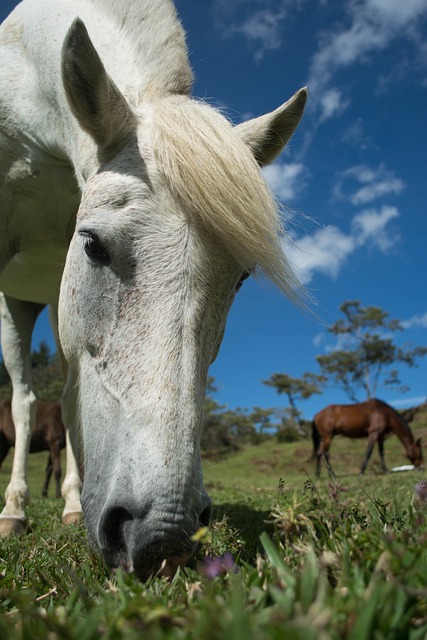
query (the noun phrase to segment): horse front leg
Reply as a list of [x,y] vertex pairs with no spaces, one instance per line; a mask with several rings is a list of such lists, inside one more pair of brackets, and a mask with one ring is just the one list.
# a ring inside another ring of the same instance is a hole
[[24,533],[26,528],[25,513],[25,507],[29,500],[29,494],[27,478],[27,466],[32,428],[35,422],[36,406],[36,399],[32,389],[31,366],[31,337],[35,322],[44,305],[19,301],[4,295],[0,295],[1,333],[1,343],[4,361],[12,383],[12,418],[15,428],[15,447],[11,477],[5,495],[6,503],[0,515],[0,536],[7,536],[13,533],[18,534]]
[[372,433],[369,437],[367,450],[366,451],[364,459],[361,466],[360,473],[362,475],[364,474],[368,463],[373,451],[375,444],[377,441],[377,435]]
[[381,463],[381,467],[384,474],[388,472],[388,470],[385,463],[384,450],[384,439],[379,437],[378,442],[378,448],[380,456]]
[[67,380],[61,402],[63,419],[66,430],[66,470],[64,480],[62,486],[62,496],[65,500],[65,504],[62,516],[62,520],[64,524],[73,524],[80,521],[82,514],[82,510],[80,500],[81,484],[79,457],[79,439],[77,409],[77,376],[74,370],[69,368]]
[[50,321],[55,337],[58,355],[60,359],[65,380],[65,384],[61,400],[62,418],[66,432],[66,469],[61,493],[66,503],[61,517],[64,524],[75,524],[81,519],[82,511],[80,500],[81,485],[79,455],[79,430],[77,410],[77,373],[73,368],[68,366],[62,351],[58,331],[58,316],[56,307],[50,307]]

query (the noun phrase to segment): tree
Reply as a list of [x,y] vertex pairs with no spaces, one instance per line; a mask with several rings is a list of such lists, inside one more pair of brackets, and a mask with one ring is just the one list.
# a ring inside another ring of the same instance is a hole
[[208,377],[204,408],[204,412],[201,442],[201,447],[203,451],[217,451],[236,448],[236,440],[234,435],[231,431],[226,409],[225,405],[220,405],[211,395],[217,391],[213,377]]
[[271,420],[272,416],[276,415],[276,410],[272,408],[268,408],[254,407],[250,415],[250,419],[252,423],[255,427],[258,433],[263,434],[267,434],[270,429],[275,427],[276,425],[272,424]]
[[402,384],[397,369],[391,367],[399,362],[411,367],[416,366],[418,358],[427,354],[427,347],[401,348],[396,345],[392,333],[404,330],[399,320],[389,318],[389,314],[379,307],[372,306],[362,307],[359,301],[345,301],[340,308],[345,317],[328,328],[328,332],[344,339],[343,347],[328,354],[318,356],[317,359],[323,375],[335,385],[344,390],[353,402],[358,402],[357,390],[362,388],[367,398],[375,396],[381,380],[385,386],[406,389]]
[[207,383],[207,390],[205,400],[203,425],[201,443],[203,451],[217,452],[229,450],[237,450],[243,442],[257,443],[268,436],[267,431],[269,427],[274,427],[270,421],[271,416],[275,413],[275,409],[266,409],[254,407],[252,411],[240,408],[233,410],[219,404],[211,395],[217,391],[214,380],[211,376]]
[[31,356],[31,360],[32,368],[35,369],[48,366],[51,359],[51,355],[49,346],[44,340],[39,343],[38,349],[32,351]]
[[293,423],[298,432],[301,432],[302,422],[300,410],[297,407],[297,402],[309,398],[314,394],[321,394],[320,387],[326,379],[324,376],[308,372],[303,374],[303,378],[296,378],[292,377],[287,374],[272,374],[269,380],[263,382],[264,384],[274,387],[278,394],[284,394],[288,397],[289,407],[286,413],[287,421]]

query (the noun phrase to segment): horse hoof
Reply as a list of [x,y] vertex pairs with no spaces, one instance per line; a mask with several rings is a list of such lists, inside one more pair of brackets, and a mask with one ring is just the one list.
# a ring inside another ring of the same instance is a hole
[[0,518],[0,537],[4,538],[9,536],[13,534],[19,536],[20,536],[26,533],[26,524],[23,520],[16,518],[7,517],[5,518]]
[[81,521],[82,517],[82,513],[80,512],[71,512],[64,514],[62,517],[62,522],[64,525],[68,525],[77,524]]

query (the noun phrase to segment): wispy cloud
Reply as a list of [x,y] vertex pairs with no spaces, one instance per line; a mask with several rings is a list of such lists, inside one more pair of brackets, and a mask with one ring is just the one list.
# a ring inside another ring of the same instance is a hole
[[277,161],[272,164],[265,167],[263,172],[271,188],[277,197],[287,203],[292,202],[304,189],[307,183],[308,175],[308,171],[302,163],[289,163]]
[[336,278],[342,266],[345,262],[347,258],[355,249],[354,239],[351,235],[347,235],[334,226],[330,226],[322,229],[312,234],[296,240],[294,245],[290,245],[286,247],[286,252],[292,263],[297,273],[300,280],[303,284],[308,284],[312,279],[316,272]]
[[233,0],[214,0],[214,10],[217,24],[225,38],[237,34],[244,37],[253,50],[255,59],[260,60],[268,51],[277,50],[282,46],[283,40],[284,23],[290,11],[302,5],[306,0],[258,0]]
[[357,250],[367,246],[378,249],[383,253],[388,253],[400,238],[395,231],[389,228],[390,221],[398,217],[399,213],[396,207],[383,206],[379,209],[367,209],[360,212],[352,219],[350,230],[346,233],[335,226],[329,226],[321,229],[314,233],[298,239],[294,239],[293,243],[286,242],[285,250],[293,265],[302,283],[307,285],[317,272],[335,279],[351,255]]
[[398,235],[391,232],[387,225],[392,220],[396,218],[400,215],[396,207],[384,205],[380,210],[372,209],[368,209],[361,212],[354,217],[352,221],[352,235],[356,241],[358,247],[368,243],[380,249],[383,253],[387,253],[396,243],[398,239]]
[[406,320],[400,321],[404,329],[413,328],[427,328],[427,312],[422,315],[416,315]]
[[335,87],[328,89],[326,89],[322,95],[318,97],[319,105],[321,110],[320,121],[324,121],[341,112],[344,111],[348,104],[348,100],[344,100],[341,91]]
[[339,71],[353,64],[366,61],[369,54],[384,49],[396,38],[409,38],[416,44],[418,40],[414,33],[417,21],[427,11],[427,0],[367,0],[360,0],[348,4],[346,20],[348,26],[324,34],[319,49],[312,59],[308,84],[311,92],[312,106],[321,122],[345,109],[347,99],[339,88],[333,85],[334,77]]
[[[386,195],[398,195],[404,188],[404,182],[382,164],[374,169],[366,165],[357,165],[349,168],[339,174],[334,189],[333,194],[336,199],[348,199],[353,205],[357,206],[364,205]],[[346,191],[348,185],[356,182],[359,186],[350,192]]]
[[275,11],[269,10],[261,10],[250,16],[240,25],[234,25],[233,32],[243,34],[256,48],[255,58],[259,59],[264,56],[265,51],[279,49],[282,43],[281,28],[281,24],[287,14],[284,8]]
[[407,406],[411,406],[410,407],[425,403],[427,399],[425,395],[423,396],[418,396],[409,398],[401,399],[396,399],[389,401],[389,405],[396,407],[400,406],[402,407]]
[[363,119],[360,117],[358,117],[343,135],[342,140],[346,143],[361,150],[365,150],[369,148],[374,148],[375,146],[371,138],[367,133],[365,127]]

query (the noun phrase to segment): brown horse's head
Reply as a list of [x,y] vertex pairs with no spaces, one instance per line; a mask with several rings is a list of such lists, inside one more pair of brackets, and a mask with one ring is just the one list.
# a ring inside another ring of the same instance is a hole
[[423,458],[421,446],[421,437],[415,441],[409,444],[407,450],[407,456],[411,462],[415,467],[420,467],[423,463]]

